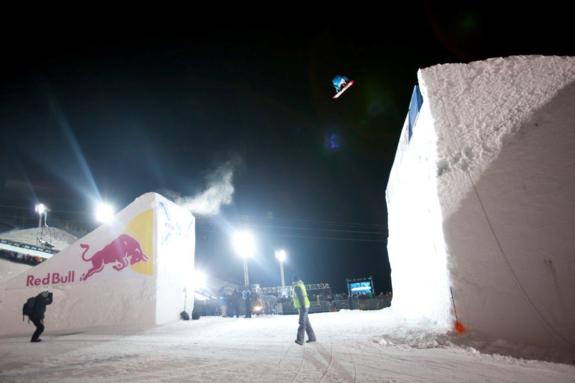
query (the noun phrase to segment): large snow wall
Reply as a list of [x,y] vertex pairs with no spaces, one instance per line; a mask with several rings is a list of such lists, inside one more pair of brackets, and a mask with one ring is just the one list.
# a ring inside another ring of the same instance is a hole
[[53,304],[47,307],[45,323],[48,331],[64,331],[112,326],[124,328],[141,328],[176,321],[183,310],[191,312],[193,308],[193,274],[195,243],[195,220],[192,214],[158,194],[148,193],[141,196],[115,216],[110,223],[103,225],[44,262],[0,284],[0,336],[30,333],[33,327],[22,320],[22,306],[26,299],[45,290],[53,291]]
[[408,317],[432,319],[438,326],[450,329],[456,318],[471,332],[492,339],[504,339],[521,343],[575,350],[575,57],[516,56],[462,64],[439,65],[420,70],[417,75],[424,100],[410,139],[406,122],[401,136],[386,193],[389,215],[388,247],[394,293],[393,308]]

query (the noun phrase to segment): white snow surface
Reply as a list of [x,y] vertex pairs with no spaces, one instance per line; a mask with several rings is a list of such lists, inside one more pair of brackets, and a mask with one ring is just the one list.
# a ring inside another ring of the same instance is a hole
[[[31,344],[26,337],[3,338],[0,342],[0,381],[5,382],[288,382],[489,382],[555,383],[575,381],[575,365],[521,359],[497,354],[485,354],[468,345],[462,346],[457,336],[430,331],[429,324],[402,321],[390,309],[370,312],[347,311],[309,315],[318,338],[317,343],[298,346],[294,342],[298,316],[265,316],[248,319],[238,318],[203,317],[198,321],[185,321],[138,331],[52,333],[49,306],[46,319],[47,330],[40,344]],[[500,341],[499,348],[504,349],[506,344]]]
[[[77,237],[63,230],[53,227],[47,227],[42,229],[43,239],[54,245],[54,250],[63,250],[77,240]],[[32,245],[39,246],[38,240],[38,236],[40,229],[36,228],[31,228],[27,229],[13,230],[1,233],[0,234],[0,238],[28,244]]]
[[483,339],[504,339],[537,347],[555,347],[567,355],[575,353],[575,224],[575,57],[516,56],[462,64],[444,64],[420,70],[418,75],[424,103],[409,140],[404,126],[387,190],[389,221],[388,251],[391,263],[395,310],[413,319],[426,318],[448,330],[457,318],[466,328],[468,333]]
[[[575,77],[575,57],[516,56],[504,58],[496,58],[464,64],[442,64],[419,70],[418,77],[424,99],[429,103],[437,142],[436,150],[438,179],[438,193],[441,199],[443,217],[447,219],[453,214],[471,189],[468,174],[476,181],[507,148],[506,144],[514,143],[519,146],[526,135],[538,133],[573,143],[575,132],[570,114],[564,114],[573,109],[572,88]],[[570,173],[556,168],[555,175],[573,174],[574,157],[566,158],[564,152],[550,152],[551,147],[543,145],[544,141],[538,143],[546,157],[560,157],[568,162]],[[535,145],[522,145],[523,158],[515,158],[515,167],[527,167],[523,160],[528,160]],[[561,103],[553,110],[543,109],[563,96]],[[530,164],[538,167],[529,170],[535,174],[544,169],[544,164]],[[550,111],[558,115],[554,126],[550,126]]]
[[32,266],[9,261],[4,259],[0,259],[0,283],[13,277],[31,268]]

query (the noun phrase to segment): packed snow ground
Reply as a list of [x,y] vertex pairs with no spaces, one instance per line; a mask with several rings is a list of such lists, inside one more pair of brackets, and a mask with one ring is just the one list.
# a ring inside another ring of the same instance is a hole
[[458,345],[456,337],[430,332],[429,325],[405,327],[403,322],[395,318],[391,310],[364,312],[360,311],[314,314],[310,316],[318,338],[318,343],[299,346],[293,342],[297,325],[297,316],[277,316],[255,317],[251,319],[239,318],[202,317],[199,321],[184,321],[140,331],[96,331],[54,334],[50,332],[50,307],[47,308],[47,329],[42,343],[31,344],[26,336],[0,339],[0,382],[228,382],[528,382],[575,382],[575,365],[521,359],[493,354],[484,354],[471,347]]

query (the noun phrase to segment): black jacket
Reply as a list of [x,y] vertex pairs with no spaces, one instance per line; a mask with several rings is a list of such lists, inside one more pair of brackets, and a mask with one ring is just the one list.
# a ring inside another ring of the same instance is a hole
[[53,293],[44,294],[46,293],[37,294],[34,305],[30,319],[34,320],[38,320],[40,321],[44,319],[45,312],[46,310],[46,306],[52,303],[53,299]]

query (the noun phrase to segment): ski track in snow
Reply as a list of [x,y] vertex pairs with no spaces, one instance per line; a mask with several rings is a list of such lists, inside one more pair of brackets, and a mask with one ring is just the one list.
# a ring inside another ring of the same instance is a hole
[[318,342],[299,346],[293,342],[297,326],[297,316],[281,316],[246,319],[205,317],[197,321],[181,322],[138,332],[112,333],[79,332],[62,335],[50,334],[49,323],[42,343],[32,344],[24,337],[0,339],[0,382],[252,382],[339,382],[343,383],[366,382],[575,382],[575,366],[562,364],[511,358],[506,356],[481,354],[472,349],[452,345],[431,347],[423,336],[420,340],[406,339],[401,345],[379,340],[382,334],[391,333],[396,342],[401,336],[416,337],[415,333],[387,326],[385,320],[376,322],[377,314],[349,312],[311,315],[311,320],[318,336]]

